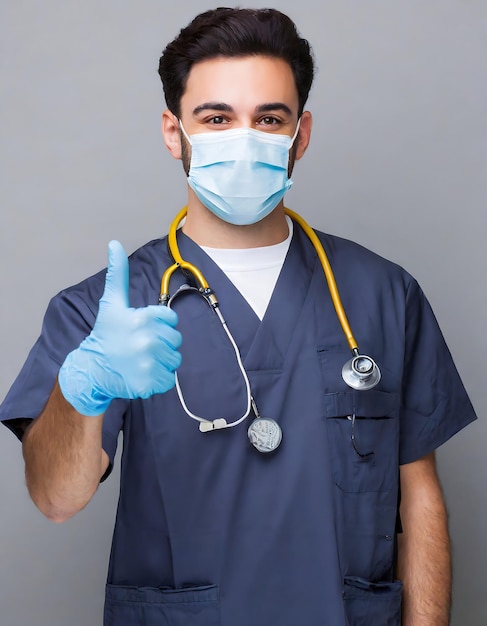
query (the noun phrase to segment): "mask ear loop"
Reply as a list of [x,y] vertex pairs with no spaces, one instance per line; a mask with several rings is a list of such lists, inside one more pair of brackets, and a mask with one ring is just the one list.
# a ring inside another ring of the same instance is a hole
[[192,145],[192,143],[189,136],[184,128],[183,124],[181,120],[182,119],[178,119],[179,124],[180,128],[181,129],[184,136],[190,145]]
[[298,120],[296,128],[294,133],[292,137],[291,136],[291,141],[289,149],[291,149],[298,135],[300,128],[301,120],[301,116]]

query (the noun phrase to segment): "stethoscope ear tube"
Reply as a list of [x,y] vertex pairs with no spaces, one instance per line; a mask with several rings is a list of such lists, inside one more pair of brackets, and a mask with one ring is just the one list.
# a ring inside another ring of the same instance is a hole
[[249,378],[243,364],[239,349],[219,308],[218,301],[213,291],[208,286],[204,289],[183,284],[179,288],[170,298],[167,294],[161,294],[159,301],[170,309],[175,298],[184,293],[196,293],[204,299],[217,316],[234,350],[236,360],[244,382],[246,393],[246,407],[244,412],[241,417],[233,421],[229,422],[223,417],[212,419],[205,418],[194,413],[190,410],[185,401],[181,387],[177,370],[175,373],[175,385],[178,396],[184,411],[190,417],[199,422],[199,428],[201,432],[208,432],[233,427],[239,424],[249,416],[252,408],[252,398]]

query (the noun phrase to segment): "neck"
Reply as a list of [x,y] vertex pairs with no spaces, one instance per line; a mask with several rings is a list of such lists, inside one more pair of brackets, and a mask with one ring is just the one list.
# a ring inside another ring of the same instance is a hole
[[268,246],[280,243],[286,239],[289,233],[289,229],[285,217],[284,206],[282,200],[269,215],[255,224],[242,226],[233,225],[223,221],[202,205],[190,189],[190,193],[186,220],[182,228],[183,232],[199,245],[213,248],[242,249]]

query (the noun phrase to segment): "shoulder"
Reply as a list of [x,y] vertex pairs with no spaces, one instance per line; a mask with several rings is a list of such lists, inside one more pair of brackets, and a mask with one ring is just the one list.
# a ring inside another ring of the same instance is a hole
[[141,267],[150,267],[161,268],[168,264],[169,258],[169,254],[167,246],[167,236],[151,240],[137,249],[129,255],[129,260],[131,269],[135,269]]
[[[132,306],[143,306],[150,304],[157,303],[157,299],[154,294],[159,288],[160,275],[169,262],[169,256],[167,250],[166,237],[152,240],[137,249],[129,255],[129,270],[130,302]],[[103,293],[107,268],[106,267],[81,281],[62,290],[52,298],[49,308],[65,307],[73,307],[88,319],[96,317],[98,309],[98,303]]]
[[331,234],[315,231],[323,246],[330,262],[334,273],[343,280],[352,279],[355,284],[378,285],[383,285],[393,286],[407,292],[417,288],[417,283],[413,276],[399,264],[384,257],[356,242]]

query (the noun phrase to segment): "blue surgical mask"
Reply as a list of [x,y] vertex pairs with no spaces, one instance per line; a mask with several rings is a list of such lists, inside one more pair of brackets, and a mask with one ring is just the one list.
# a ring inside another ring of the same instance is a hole
[[240,128],[196,134],[188,136],[180,122],[182,131],[192,147],[192,151],[188,183],[204,206],[224,221],[237,225],[248,225],[258,222],[268,215],[277,205],[293,183],[288,177],[289,153],[299,130],[300,120],[293,136],[274,134],[247,128]]

